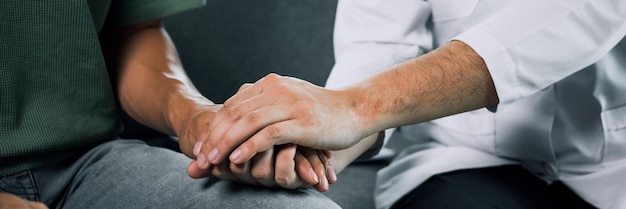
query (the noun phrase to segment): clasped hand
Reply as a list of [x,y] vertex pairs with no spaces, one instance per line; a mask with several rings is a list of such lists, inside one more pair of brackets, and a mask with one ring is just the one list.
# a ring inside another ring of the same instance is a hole
[[188,172],[191,177],[198,178],[212,176],[265,186],[279,186],[292,189],[312,185],[320,191],[326,191],[329,183],[336,182],[336,175],[331,164],[330,152],[321,150],[336,150],[348,148],[369,134],[359,131],[361,122],[354,110],[354,101],[347,98],[346,92],[328,90],[298,79],[271,74],[252,84],[244,84],[236,94],[219,107],[219,111],[211,111],[203,117],[201,113],[196,117],[200,122],[196,121],[189,131],[181,131],[189,140],[181,140],[181,148],[189,157],[197,159],[188,166]]
[[[198,156],[195,163],[198,167],[203,168],[213,165],[218,167],[224,166],[224,162],[229,162],[239,166],[231,167],[231,171],[251,170],[254,177],[263,172],[256,170],[255,163],[276,153],[276,170],[283,169],[283,164],[288,168],[292,168],[292,164],[280,162],[284,156],[299,158],[297,154],[293,154],[294,144],[298,145],[298,151],[311,162],[316,162],[317,157],[307,158],[307,156],[316,156],[308,153],[316,153],[311,149],[332,150],[345,149],[355,144],[370,133],[363,132],[359,126],[362,122],[354,109],[356,105],[346,92],[328,90],[298,79],[271,74],[252,84],[244,84],[236,94],[225,102],[222,108],[215,116],[209,126],[208,136],[200,138],[194,147],[194,156]],[[324,161],[325,155],[317,151],[320,160]],[[334,175],[332,166],[327,166],[326,170]],[[266,185],[261,180],[259,183]],[[299,174],[304,173],[297,170]]]
[[275,187],[279,186],[284,188],[293,189],[305,187],[312,185],[319,191],[327,191],[330,185],[336,181],[336,176],[332,170],[325,169],[330,166],[330,152],[326,151],[315,150],[290,144],[277,146],[271,148],[254,156],[252,160],[237,164],[227,161],[214,165],[209,165],[204,159],[203,155],[198,154],[199,149],[193,149],[193,142],[206,138],[209,131],[208,125],[218,111],[221,109],[222,105],[200,105],[192,116],[187,118],[179,127],[183,127],[176,132],[179,138],[181,149],[188,157],[197,159],[189,164],[188,169],[188,174],[193,178],[202,178],[211,176],[256,185],[261,185],[269,187]]

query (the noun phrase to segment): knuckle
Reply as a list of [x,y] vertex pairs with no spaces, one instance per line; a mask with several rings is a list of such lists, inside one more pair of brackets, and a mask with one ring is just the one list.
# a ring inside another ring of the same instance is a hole
[[281,76],[275,73],[269,73],[269,74],[265,76],[256,83],[266,83],[264,82],[271,83],[275,83],[280,77]]
[[[292,160],[294,160],[296,168],[297,167],[303,167],[308,168],[312,165],[309,163],[308,164],[308,160],[304,158],[300,158],[296,157],[296,158]],[[284,157],[280,160],[290,160],[292,159],[287,159],[287,157]]]
[[283,84],[282,84],[277,87],[276,86],[275,93],[278,95],[294,95],[294,91],[290,86]]
[[266,78],[271,79],[277,79],[281,76],[279,74],[275,73],[269,73],[266,77]]
[[223,102],[222,106],[222,110],[226,110],[230,109],[233,105],[233,100],[235,100],[234,96],[233,96],[229,98]]
[[283,175],[279,176],[276,176],[275,179],[276,183],[282,187],[288,187],[290,182],[290,178],[286,176],[282,176]]
[[276,139],[281,138],[283,134],[283,130],[280,128],[276,126],[269,126],[265,128],[266,130],[266,134],[269,139]]
[[271,172],[270,174],[269,169],[261,168],[257,169],[254,169],[251,173],[251,174],[254,178],[261,179],[266,179],[271,177]]
[[239,117],[239,112],[237,108],[235,107],[231,107],[227,109],[224,109],[223,112],[225,113],[226,117],[233,119],[238,119]]
[[246,117],[246,121],[250,124],[255,125],[259,125],[261,122],[263,117],[262,117],[260,113],[256,112],[251,112],[244,117]]
[[[238,149],[242,151],[242,153],[245,153],[254,152],[249,154],[249,155],[253,155],[257,153],[258,153],[258,149],[260,149],[255,140],[249,140],[240,145],[240,146]],[[254,156],[249,156],[252,157]]]
[[241,91],[248,88],[252,86],[252,84],[250,83],[244,83],[244,84],[240,86],[238,91]]
[[278,155],[276,156],[276,160],[277,162],[281,162],[285,164],[286,164],[290,161],[292,161],[295,159],[291,158],[293,157],[286,154],[282,154],[284,155]]

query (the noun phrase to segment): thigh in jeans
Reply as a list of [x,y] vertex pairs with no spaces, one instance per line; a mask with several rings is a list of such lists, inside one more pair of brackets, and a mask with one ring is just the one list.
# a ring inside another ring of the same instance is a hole
[[336,204],[321,194],[311,189],[295,190],[296,191],[248,186],[228,181],[223,181],[215,179],[191,179],[186,172],[186,167],[191,160],[180,153],[161,148],[149,146],[139,140],[116,140],[99,146],[84,155],[76,162],[66,166],[37,169],[33,172],[35,181],[42,194],[42,200],[55,208],[295,208],[339,208]]

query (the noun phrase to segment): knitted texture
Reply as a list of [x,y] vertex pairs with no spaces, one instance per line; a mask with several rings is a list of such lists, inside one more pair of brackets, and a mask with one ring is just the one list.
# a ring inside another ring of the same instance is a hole
[[[98,33],[104,22],[110,8],[116,11],[132,14],[132,8],[142,8],[138,1],[123,0],[119,2],[135,2],[129,7],[114,7],[115,3],[97,0],[90,2],[83,0],[45,1],[3,0],[0,4],[0,176],[36,167],[54,161],[61,160],[71,155],[83,152],[95,145],[115,138],[121,127],[118,117],[118,109],[110,82],[99,42]],[[202,5],[202,1],[189,1],[188,7],[171,6],[171,10],[159,11],[155,14],[139,10],[144,15],[126,21],[141,21],[143,17],[156,18],[165,15]],[[162,1],[160,5],[166,8],[172,1]],[[155,0],[147,1],[150,5],[154,5]]]

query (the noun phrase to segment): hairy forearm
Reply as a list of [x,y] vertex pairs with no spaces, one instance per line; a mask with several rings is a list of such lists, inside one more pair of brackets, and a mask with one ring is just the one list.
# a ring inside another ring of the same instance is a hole
[[143,124],[167,134],[175,135],[176,126],[181,117],[187,117],[196,112],[193,108],[197,108],[207,105],[213,104],[198,92],[185,73],[180,62],[177,52],[166,31],[160,26],[160,22],[156,23],[152,22],[147,26],[126,34],[120,39],[117,56],[118,69],[116,73],[116,87],[121,107],[133,118]]
[[355,112],[362,121],[365,128],[371,132],[399,126],[417,123],[497,104],[498,99],[492,79],[482,58],[467,45],[459,41],[453,41],[448,44],[434,51],[404,63],[364,81],[353,87],[346,90],[354,102]]

